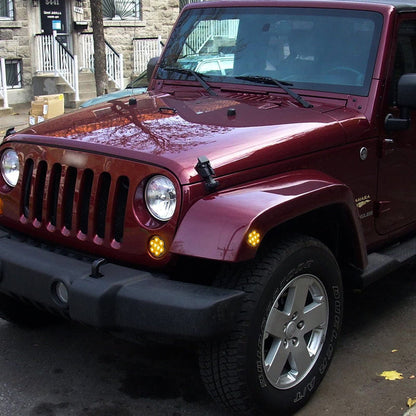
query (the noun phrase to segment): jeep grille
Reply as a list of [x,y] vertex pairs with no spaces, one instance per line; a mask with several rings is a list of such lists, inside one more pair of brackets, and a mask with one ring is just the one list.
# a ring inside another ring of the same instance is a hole
[[[58,226],[68,233],[75,231],[81,240],[85,240],[89,234],[99,239],[104,239],[106,232],[110,234],[110,240],[121,242],[123,237],[124,223],[129,187],[129,180],[125,175],[114,179],[107,171],[96,174],[90,169],[81,169],[56,163],[49,169],[46,161],[39,161],[36,166],[34,160],[29,158],[25,164],[23,176],[21,204],[21,215],[27,220],[33,219],[34,225],[39,227],[44,223],[51,232]],[[110,206],[112,214],[110,221],[106,221]],[[115,186],[111,185],[114,180]]]

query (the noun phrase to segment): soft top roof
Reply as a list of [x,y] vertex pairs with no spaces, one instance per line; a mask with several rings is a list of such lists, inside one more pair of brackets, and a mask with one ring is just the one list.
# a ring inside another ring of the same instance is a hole
[[416,11],[416,0],[224,0],[220,1],[205,1],[187,4],[186,8],[215,7],[245,6],[260,7],[270,7],[274,6],[283,7],[325,7],[361,9],[373,10],[395,8],[398,12],[409,11]]

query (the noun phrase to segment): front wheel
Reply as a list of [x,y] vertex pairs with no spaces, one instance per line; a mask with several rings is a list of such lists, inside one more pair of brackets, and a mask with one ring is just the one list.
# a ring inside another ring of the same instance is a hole
[[237,288],[246,292],[246,298],[234,329],[227,337],[202,347],[200,351],[201,374],[208,391],[215,399],[238,413],[271,412],[275,415],[286,415],[294,412],[304,405],[321,382],[331,360],[340,329],[342,316],[342,281],[336,260],[327,247],[314,238],[303,236],[292,236],[280,241],[271,241],[265,244],[254,261],[243,266],[231,266],[220,278],[220,285]]

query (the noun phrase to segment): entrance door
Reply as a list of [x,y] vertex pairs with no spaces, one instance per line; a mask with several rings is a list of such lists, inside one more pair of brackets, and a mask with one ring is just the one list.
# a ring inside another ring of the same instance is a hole
[[70,39],[69,32],[70,28],[68,23],[66,9],[66,0],[40,0],[41,22],[41,26],[43,34],[51,35],[55,30],[58,38],[66,47],[69,47],[69,43]]

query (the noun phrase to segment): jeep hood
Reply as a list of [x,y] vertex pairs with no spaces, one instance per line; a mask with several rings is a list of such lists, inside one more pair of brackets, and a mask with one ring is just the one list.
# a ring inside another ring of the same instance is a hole
[[268,164],[341,145],[352,137],[358,138],[368,127],[368,122],[364,116],[355,110],[348,110],[345,106],[345,100],[330,100],[326,103],[311,101],[314,108],[303,108],[296,102],[277,96],[242,93],[218,97],[208,97],[204,95],[190,93],[181,95],[153,95],[146,94],[133,98],[116,100],[81,110],[35,125],[7,139],[54,146],[67,147],[77,150],[109,154],[162,166],[172,171],[183,184],[201,181],[194,168],[200,156],[207,156],[218,177],[235,172]]

